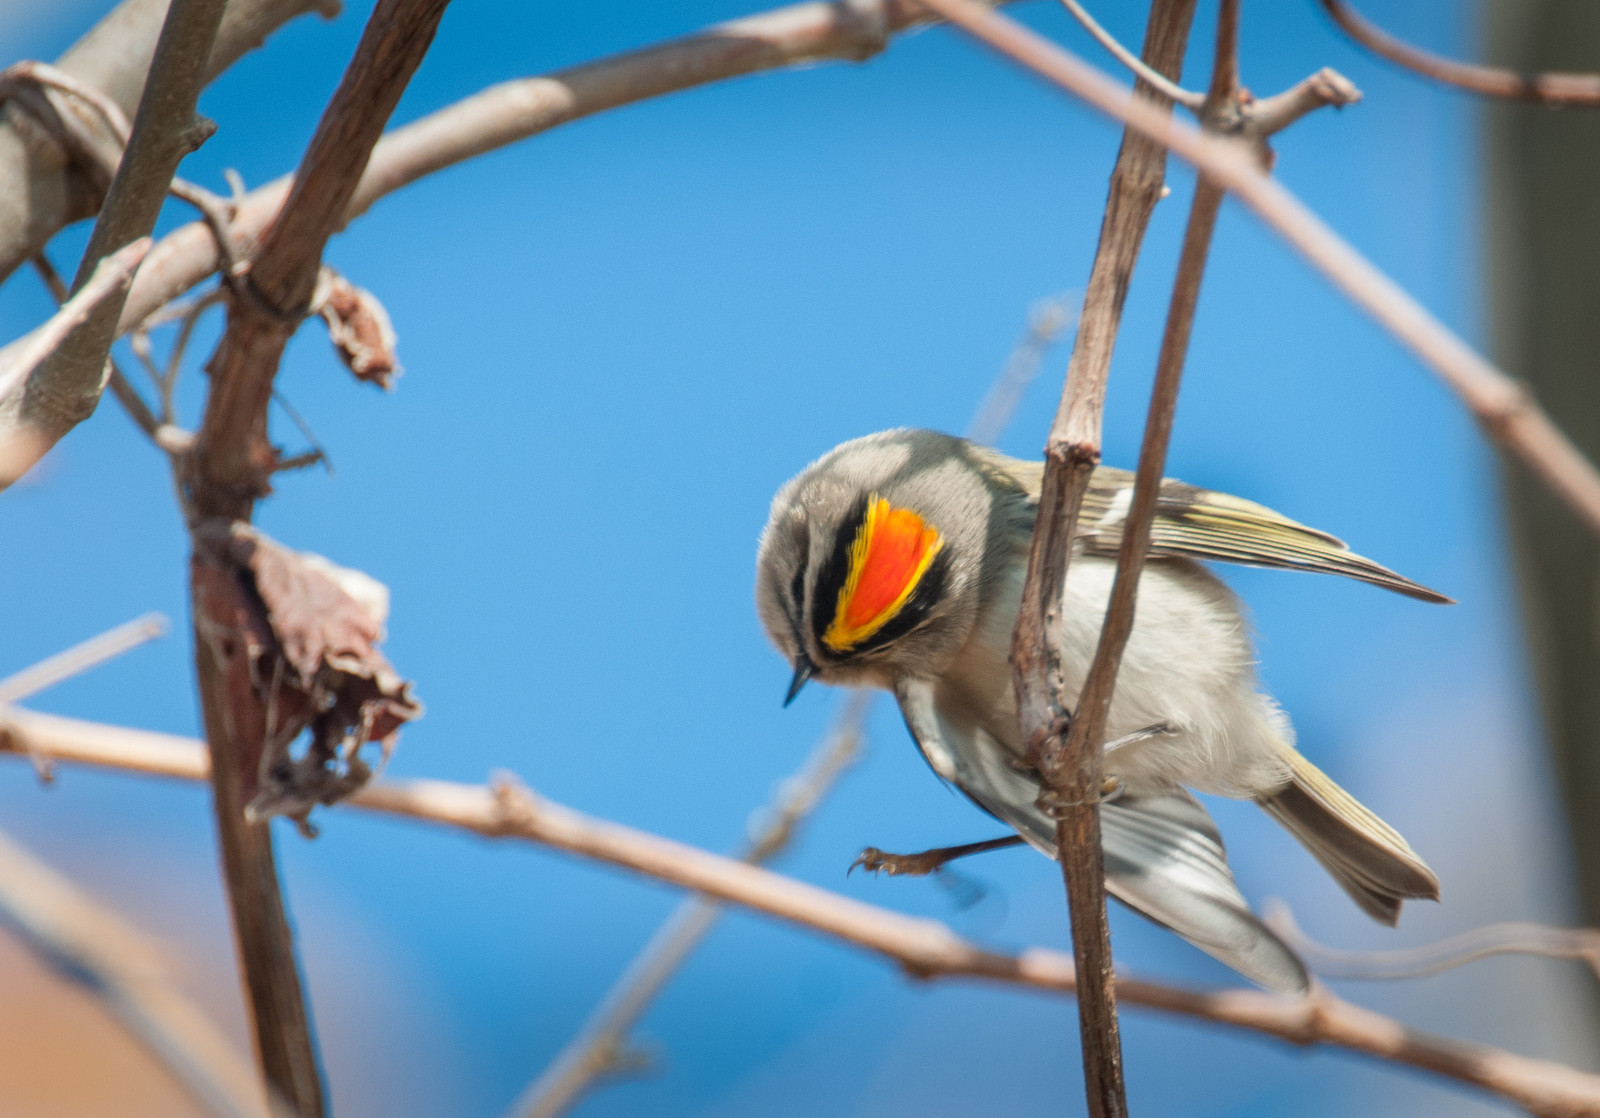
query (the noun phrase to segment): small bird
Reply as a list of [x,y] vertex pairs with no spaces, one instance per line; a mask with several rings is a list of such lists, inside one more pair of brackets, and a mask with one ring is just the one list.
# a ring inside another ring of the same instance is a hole
[[[1401,836],[1296,752],[1290,721],[1255,679],[1253,652],[1238,599],[1199,559],[1340,574],[1434,603],[1451,600],[1351,551],[1339,540],[1247,500],[1164,480],[1134,619],[1109,712],[1104,770],[1120,792],[1101,807],[1107,889],[1114,897],[1266,988],[1297,995],[1310,989],[1305,965],[1251,910],[1234,882],[1215,823],[1191,790],[1257,802],[1305,846],[1367,914],[1393,926],[1405,898],[1438,898],[1438,879]],[[1040,851],[1055,857],[1055,823],[1037,803],[1042,787],[1019,734],[1009,657],[1044,467],[933,430],[897,429],[845,442],[805,469],[777,492],[758,550],[756,604],[767,634],[794,668],[786,705],[808,680],[889,690],[929,767]],[[1076,703],[1098,641],[1134,480],[1131,472],[1100,466],[1095,471],[1082,506],[1064,597],[1064,666],[1068,702]],[[920,856],[885,856],[869,848],[869,868],[959,853],[956,846]]]

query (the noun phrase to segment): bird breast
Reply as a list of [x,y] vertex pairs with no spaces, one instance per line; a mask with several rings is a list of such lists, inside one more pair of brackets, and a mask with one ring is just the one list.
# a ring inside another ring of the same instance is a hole
[[[1105,735],[1108,742],[1164,722],[1173,732],[1117,749],[1106,761],[1106,774],[1119,776],[1130,794],[1160,793],[1179,785],[1245,799],[1280,788],[1288,778],[1281,744],[1292,744],[1292,729],[1274,702],[1257,689],[1248,630],[1235,597],[1214,575],[1187,559],[1148,562],[1141,577],[1134,623],[1121,663]],[[1025,571],[1018,562],[981,613],[970,639],[938,682],[935,701],[951,720],[980,727],[987,733],[972,736],[970,748],[992,748],[995,742],[1020,760],[1024,752],[1018,730],[1009,652]],[[1075,707],[1095,651],[1114,576],[1113,561],[1079,554],[1070,563],[1064,606],[1064,670],[1068,703]]]

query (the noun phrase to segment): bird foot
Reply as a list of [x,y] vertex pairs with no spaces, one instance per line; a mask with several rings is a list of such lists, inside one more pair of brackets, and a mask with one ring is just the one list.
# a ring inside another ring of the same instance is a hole
[[847,870],[847,874],[858,867],[874,873],[886,873],[892,876],[924,876],[938,871],[951,861],[974,854],[1017,845],[1024,841],[1020,836],[1013,835],[991,840],[941,848],[935,848],[912,854],[892,854],[870,846],[863,849]]

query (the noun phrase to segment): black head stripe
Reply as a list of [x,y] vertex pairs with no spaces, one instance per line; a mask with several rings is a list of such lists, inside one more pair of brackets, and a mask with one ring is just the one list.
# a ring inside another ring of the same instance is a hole
[[867,516],[869,495],[864,494],[859,497],[841,523],[832,550],[820,567],[813,591],[812,628],[819,651],[826,657],[832,659],[845,659],[849,654],[835,654],[822,638],[831,625],[838,606],[838,598],[849,577],[851,547]]

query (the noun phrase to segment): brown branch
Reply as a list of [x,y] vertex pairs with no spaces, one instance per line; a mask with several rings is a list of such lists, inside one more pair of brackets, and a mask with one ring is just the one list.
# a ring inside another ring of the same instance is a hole
[[[226,0],[172,0],[164,21],[126,147],[106,195],[73,284],[74,292],[88,283],[102,259],[149,237],[179,162],[196,144],[195,107]],[[123,288],[97,304],[78,329],[62,339],[28,378],[7,424],[0,425],[0,447],[10,444],[16,449],[0,451],[10,460],[0,479],[3,488],[95,409],[106,382],[106,363],[125,295]]]
[[[858,0],[854,2],[809,0],[710,27],[695,35],[620,54],[545,75],[501,83],[389,133],[377,146],[342,220],[354,220],[386,194],[454,164],[600,112],[716,82],[773,69],[812,65],[824,61],[864,61],[885,49],[889,37],[934,19],[916,0]],[[217,247],[204,224],[196,221],[161,240],[130,294],[119,329],[123,333],[218,270]],[[233,248],[241,257],[253,253],[287,196],[291,180],[284,178],[259,188],[240,199],[230,226]]]
[[114,911],[94,899],[8,838],[0,833],[0,915],[56,972],[93,995],[151,1055],[163,1064],[199,1107],[217,1118],[266,1118],[268,1111],[260,1083],[249,1064],[215,1025],[169,980],[159,947]]
[[[108,386],[131,419],[148,437],[155,441],[161,423],[140,394],[129,381],[113,357],[107,356]],[[70,296],[70,292],[43,251],[33,257],[33,263],[47,289],[58,303],[64,303]]]
[[[1088,1113],[1094,1118],[1127,1114],[1107,921],[1098,799],[1101,794],[1100,748],[1071,750],[1066,741],[1073,722],[1067,701],[1062,648],[1063,595],[1071,545],[1083,496],[1100,453],[1100,419],[1112,352],[1132,272],[1151,215],[1164,186],[1165,149],[1130,129],[1126,132],[1112,173],[1108,201],[1063,393],[1046,448],[1046,467],[1011,656],[1021,736],[1045,781],[1057,822],[1058,854],[1066,886],[1074,955],[1083,986],[1078,1001]],[[1195,0],[1156,0],[1151,7],[1143,50],[1145,63],[1175,81],[1180,76]],[[1166,114],[1171,104],[1140,83]]]
[[[61,138],[60,129],[39,123],[39,114],[65,121],[78,115],[73,97],[47,94],[22,100],[26,113],[0,112],[0,278],[4,278],[43,249],[50,238],[70,223],[94,216],[101,206],[108,181],[95,165],[86,165]],[[167,5],[146,0],[126,0],[59,58],[55,68],[82,86],[100,91],[126,115],[138,106]],[[205,68],[204,81],[209,82],[284,23],[312,10],[331,17],[337,10],[337,0],[230,0]]]
[[1491,437],[1516,456],[1595,533],[1600,535],[1600,473],[1546,416],[1521,385],[1505,375],[1431,315],[1418,301],[1343,240],[1289,191],[1259,169],[1247,148],[1232,139],[1208,136],[1124,88],[1102,72],[1004,16],[970,0],[919,0],[990,46],[1069,93],[1163,145],[1234,194],[1336,286],[1427,365],[1464,401]]
[[[982,949],[936,921],[899,914],[685,844],[584,815],[510,785],[491,788],[435,780],[372,783],[345,802],[365,810],[428,822],[489,837],[524,840],[599,861],[756,911],[881,955],[917,978],[968,978],[1061,994],[1075,994],[1074,966],[1066,953],[1034,947],[1013,955]],[[1491,1093],[1533,1114],[1553,1118],[1600,1118],[1600,1076],[1482,1045],[1426,1034],[1322,991],[1301,1000],[1245,989],[1198,991],[1130,978],[1117,980],[1121,1002],[1236,1028],[1303,1046],[1329,1046],[1433,1073]],[[21,754],[30,748],[60,761],[197,781],[208,778],[207,747],[193,739],[99,724],[12,708],[0,714],[0,751]]]
[[[509,1118],[553,1118],[568,1111],[599,1080],[633,1064],[626,1045],[628,1033],[722,915],[721,906],[698,894],[683,901],[624,972],[572,1040],[554,1058],[543,1073],[526,1088],[507,1112]],[[827,794],[840,775],[857,761],[874,697],[865,691],[851,695],[835,726],[816,747],[800,772],[782,784],[777,802],[760,822],[741,861],[755,866],[769,861],[789,845],[797,828]]]
[[[225,330],[208,367],[211,378],[204,419],[192,451],[181,460],[194,537],[191,570],[196,667],[207,740],[211,749],[214,808],[226,884],[258,1054],[268,1085],[282,1094],[304,1118],[322,1118],[323,1089],[290,926],[280,888],[268,820],[247,815],[276,724],[274,707],[254,676],[252,650],[271,640],[242,585],[246,576],[206,534],[207,526],[247,520],[277,461],[267,437],[267,411],[284,346],[308,310],[327,240],[337,228],[393,108],[429,47],[448,0],[379,0],[302,159],[293,187],[247,274],[232,285]],[[231,231],[207,226],[208,234],[231,240]]]
[[1472,92],[1502,98],[1532,102],[1550,106],[1600,106],[1600,75],[1569,73],[1523,74],[1507,69],[1469,64],[1442,57],[1415,47],[1372,23],[1341,0],[1321,0],[1322,5],[1336,24],[1358,43],[1375,53],[1419,75]]

